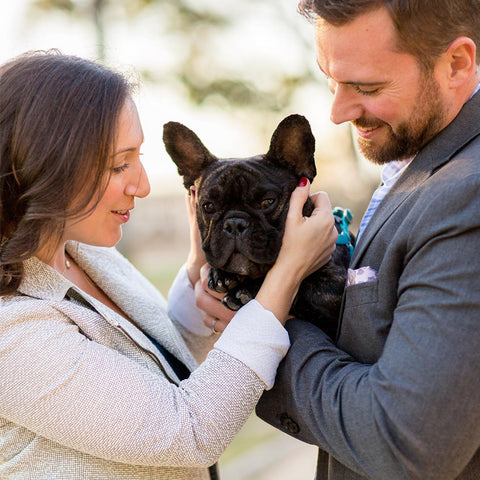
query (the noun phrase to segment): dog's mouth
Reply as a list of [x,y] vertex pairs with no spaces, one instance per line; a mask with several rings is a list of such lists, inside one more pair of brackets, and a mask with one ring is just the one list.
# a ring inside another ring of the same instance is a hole
[[250,260],[242,254],[235,251],[221,268],[225,271],[230,273],[234,273],[238,275],[254,278],[260,277],[265,275],[270,267],[270,265],[256,263]]
[[[280,245],[276,240],[276,229],[272,234],[270,227],[260,226],[251,221],[249,226],[240,232],[240,223],[233,224],[238,230],[234,233],[228,232],[225,228],[219,229],[212,228],[213,232],[202,245],[207,257],[208,263],[215,268],[237,275],[255,278],[264,276],[268,271],[275,261]],[[251,217],[229,217],[228,220],[249,220]]]

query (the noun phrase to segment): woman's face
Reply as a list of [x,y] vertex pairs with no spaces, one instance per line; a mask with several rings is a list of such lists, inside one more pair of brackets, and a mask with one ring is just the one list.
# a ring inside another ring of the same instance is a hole
[[122,225],[129,220],[130,212],[134,207],[136,197],[142,198],[148,195],[150,191],[150,185],[146,173],[140,160],[140,149],[143,142],[143,133],[135,103],[128,97],[120,113],[116,141],[116,149],[113,155],[113,165],[109,182],[101,199],[95,208],[89,215],[78,220],[71,220],[67,221],[65,232],[65,240],[73,240],[92,245],[109,247],[114,246],[122,237]]

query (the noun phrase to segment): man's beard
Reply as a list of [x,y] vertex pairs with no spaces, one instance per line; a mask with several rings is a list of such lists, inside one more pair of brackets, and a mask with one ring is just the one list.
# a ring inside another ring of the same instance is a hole
[[370,140],[359,137],[358,142],[360,150],[366,158],[374,163],[382,165],[394,160],[398,160],[410,158],[418,153],[420,149],[443,128],[445,116],[438,85],[432,75],[425,74],[420,91],[415,102],[416,107],[409,121],[401,123],[395,133],[390,125],[379,119],[360,118],[351,123],[360,128],[384,127],[387,129],[387,139],[381,144],[376,144]]

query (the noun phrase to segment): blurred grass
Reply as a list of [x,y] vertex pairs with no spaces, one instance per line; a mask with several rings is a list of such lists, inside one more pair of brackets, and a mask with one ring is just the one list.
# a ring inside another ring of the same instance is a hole
[[253,412],[248,420],[221,457],[220,464],[225,463],[245,454],[259,444],[267,441],[278,435],[282,434],[261,420]]
[[147,268],[143,268],[142,272],[156,287],[162,294],[166,299],[171,285],[180,267],[176,265],[169,265],[164,268],[160,269],[156,268],[149,269]]

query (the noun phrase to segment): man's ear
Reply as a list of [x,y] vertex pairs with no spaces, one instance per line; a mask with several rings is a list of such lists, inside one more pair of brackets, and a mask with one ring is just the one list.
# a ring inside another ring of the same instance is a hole
[[163,134],[163,139],[166,150],[178,168],[178,172],[184,179],[184,186],[188,191],[196,180],[208,166],[218,160],[215,156],[211,154],[194,132],[180,123],[174,122],[169,122],[164,125]]
[[315,139],[311,131],[310,125],[304,116],[294,114],[287,117],[279,124],[272,137],[269,150],[264,158],[275,164],[280,165],[294,172],[298,179],[305,177],[312,181],[316,174],[316,168],[314,159],[315,143]]
[[459,37],[450,44],[445,53],[445,57],[449,84],[449,88],[457,88],[465,83],[465,82],[470,81],[477,71],[476,52],[476,45],[474,41],[468,37]]

